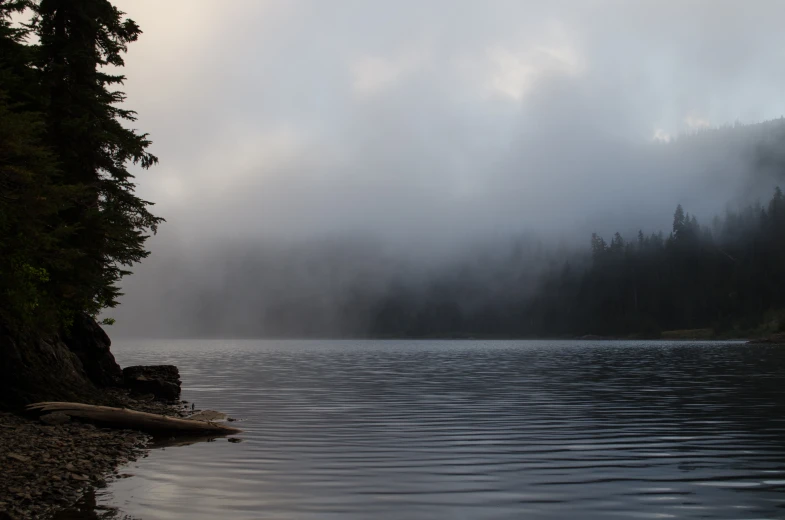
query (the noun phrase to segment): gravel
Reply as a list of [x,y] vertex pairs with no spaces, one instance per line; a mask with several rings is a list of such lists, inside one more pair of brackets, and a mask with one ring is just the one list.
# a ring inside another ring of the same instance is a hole
[[[84,493],[97,486],[105,485],[106,480],[118,476],[117,468],[146,454],[146,447],[152,438],[136,431],[106,429],[78,422],[60,414],[49,414],[40,418],[30,418],[0,411],[0,520],[49,518],[59,510],[73,506]],[[184,416],[182,404],[167,404],[156,401],[131,399],[120,390],[107,392],[113,404],[136,410],[173,416]]]

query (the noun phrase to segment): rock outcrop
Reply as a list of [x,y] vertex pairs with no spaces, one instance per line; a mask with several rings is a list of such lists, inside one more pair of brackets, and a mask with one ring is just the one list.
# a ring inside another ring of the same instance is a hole
[[5,329],[0,328],[0,408],[14,409],[24,405],[43,400],[87,400],[96,393],[97,389],[87,376],[78,357],[68,347],[59,336],[42,337],[31,334],[14,334]]
[[69,349],[78,357],[87,376],[94,384],[100,387],[119,386],[123,384],[123,372],[110,351],[111,341],[106,333],[95,320],[86,315],[82,315],[74,320],[74,324],[64,340]]
[[60,400],[64,401],[97,402],[101,400],[99,388],[122,384],[122,372],[109,350],[110,341],[107,335],[95,321],[87,315],[76,318],[70,329],[63,333],[46,336],[34,333],[14,333],[0,325],[0,408],[15,409],[34,402]]
[[125,387],[137,396],[142,395],[169,402],[179,400],[181,383],[177,367],[170,365],[148,366],[131,366],[122,371],[110,350],[111,341],[102,328],[90,317],[85,315],[76,318],[68,331],[48,337],[34,334],[14,334],[0,325],[0,409],[19,409],[34,402],[57,401],[116,405],[104,389],[115,387]]
[[168,401],[174,401],[180,398],[181,384],[178,368],[173,365],[158,365],[156,366],[135,366],[127,367],[122,370],[124,385],[131,390],[133,394],[141,395],[152,394],[156,399]]

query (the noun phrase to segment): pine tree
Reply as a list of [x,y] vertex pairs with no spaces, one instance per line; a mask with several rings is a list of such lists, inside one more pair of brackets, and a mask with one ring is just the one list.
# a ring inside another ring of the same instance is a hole
[[111,89],[124,81],[124,76],[105,73],[102,68],[109,66],[119,67],[124,65],[122,55],[141,32],[138,26],[107,0],[41,0],[35,7],[36,15],[33,25],[40,40],[40,53],[38,59],[44,92],[49,101],[47,109],[47,141],[57,155],[62,176],[59,181],[61,185],[80,190],[72,205],[61,213],[60,218],[73,229],[67,245],[78,253],[78,258],[53,275],[61,290],[61,297],[73,312],[87,312],[95,316],[102,308],[115,306],[120,293],[116,283],[129,272],[126,268],[148,256],[144,244],[150,233],[154,233],[162,220],[149,212],[150,203],[137,197],[129,164],[136,164],[149,169],[158,159],[146,150],[150,144],[147,135],[125,127],[122,123],[135,121],[135,112],[118,107],[126,99],[123,93]]
[[681,204],[678,204],[674,214],[672,232],[673,230],[673,236],[677,239],[685,231],[686,220],[683,208],[682,208]]

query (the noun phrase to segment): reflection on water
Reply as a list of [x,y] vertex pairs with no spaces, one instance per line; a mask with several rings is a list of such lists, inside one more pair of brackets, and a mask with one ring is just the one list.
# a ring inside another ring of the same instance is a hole
[[180,366],[187,400],[243,419],[244,442],[236,444],[222,440],[156,450],[126,470],[135,476],[119,480],[97,494],[98,505],[118,507],[126,514],[143,519],[318,519],[691,518],[785,518],[785,348],[766,346],[624,342],[503,341],[179,341],[118,342],[114,349],[121,364],[172,363]]

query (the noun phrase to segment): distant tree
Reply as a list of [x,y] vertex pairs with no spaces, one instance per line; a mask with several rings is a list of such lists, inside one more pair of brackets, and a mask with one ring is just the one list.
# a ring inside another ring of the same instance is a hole
[[777,187],[771,200],[768,206],[768,211],[767,216],[771,226],[782,226],[785,222],[785,197],[784,197],[781,189]]
[[619,232],[616,232],[613,237],[611,241],[610,250],[613,252],[620,253],[624,250],[625,242],[623,238]]
[[680,234],[684,232],[686,224],[686,220],[684,211],[680,203],[676,209],[674,214],[673,221],[672,231],[675,238],[678,239]]
[[607,245],[605,241],[602,237],[595,233],[593,233],[591,239],[591,246],[593,258],[597,260],[601,259],[607,249]]

